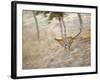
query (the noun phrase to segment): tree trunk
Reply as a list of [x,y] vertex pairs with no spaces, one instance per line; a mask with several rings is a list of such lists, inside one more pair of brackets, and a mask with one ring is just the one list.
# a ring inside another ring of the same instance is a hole
[[[66,42],[66,27],[63,20],[62,20],[62,17],[57,18],[59,19],[59,24],[60,24],[60,32],[61,32],[62,40],[63,40],[64,44],[63,46],[64,46],[65,50],[67,50],[67,42]],[[64,28],[63,28],[64,27]],[[63,30],[64,29],[64,30]]]
[[80,24],[80,33],[82,31],[83,23],[82,24],[82,19],[80,13],[76,13],[78,14],[78,16]]
[[40,40],[40,34],[38,22],[37,18],[34,12],[33,11],[33,16],[35,20],[37,32],[37,39]]
[[60,31],[62,39],[64,38],[63,35],[63,30],[61,20],[62,19],[58,18],[59,22]]
[[64,46],[66,50],[67,48],[67,40],[66,42],[67,39],[66,28],[63,18],[61,18],[62,23],[64,30]]
[[64,29],[64,34],[65,40],[67,38],[66,29],[66,27],[63,19],[62,17],[62,21],[61,19]]

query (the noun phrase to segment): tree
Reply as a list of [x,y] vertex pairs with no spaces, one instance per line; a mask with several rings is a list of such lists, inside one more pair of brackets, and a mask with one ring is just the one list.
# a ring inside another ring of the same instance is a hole
[[[62,22],[64,27],[64,31],[65,35],[64,33],[64,38],[60,39],[56,39],[55,37],[55,40],[59,42],[61,46],[65,45],[64,48],[65,46],[65,50],[67,45],[69,52],[70,50],[70,48],[75,39],[79,36],[82,31],[83,24],[82,23],[82,19],[80,13],[77,13],[78,19],[79,19],[80,27],[79,31],[76,35],[72,37],[72,36],[67,37],[66,32],[66,27],[64,22],[63,19],[59,19],[59,23],[60,22]],[[60,21],[60,20],[61,20],[62,21]],[[61,25],[61,24],[60,23],[60,25]],[[64,43],[64,41],[65,41],[65,42]]]
[[79,36],[82,31],[83,25],[82,18],[80,14],[81,13],[77,13],[78,19],[79,19],[80,27],[79,32],[72,38],[74,39],[78,36]]
[[36,16],[40,14],[43,14],[45,18],[46,16],[47,18],[46,14],[50,12],[46,11],[31,11],[33,12],[33,16],[36,24],[37,34],[37,39],[40,40],[40,34],[38,21]]
[[[78,36],[79,36],[82,31],[82,25],[83,27],[82,20],[80,13],[77,13],[78,19],[79,19],[80,27],[79,31],[73,38],[72,36],[68,37],[67,38],[66,27],[64,20],[64,17],[65,13],[63,12],[54,12],[44,11],[46,12],[42,11],[37,11],[33,12],[33,14],[35,21],[37,29],[37,33],[38,39],[39,41],[40,35],[39,30],[38,21],[36,15],[42,14],[45,16],[43,17],[48,17],[49,22],[51,20],[53,20],[53,18],[56,18],[59,23],[60,30],[62,39],[60,40],[55,39],[55,40],[60,41],[62,41],[61,44],[62,42],[65,49],[66,51],[68,47],[69,51],[70,49],[70,48],[73,42],[76,38]],[[49,16],[46,15],[49,13]]]
[[[64,48],[67,49],[67,44],[66,39],[67,35],[66,32],[66,28],[64,20],[64,12],[51,12],[49,16],[49,20],[53,20],[51,19],[56,18],[59,22],[60,30],[61,34],[64,44]],[[64,30],[63,31],[63,29],[64,29]]]
[[36,15],[36,14],[33,10],[33,16],[36,24],[37,32],[37,39],[40,40],[40,34],[38,21]]

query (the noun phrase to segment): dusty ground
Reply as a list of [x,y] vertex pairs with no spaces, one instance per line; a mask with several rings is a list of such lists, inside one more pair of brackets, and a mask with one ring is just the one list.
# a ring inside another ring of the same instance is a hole
[[[23,15],[23,43],[22,41],[23,49],[23,55],[22,53],[23,59],[23,69],[46,68],[52,68],[69,67],[75,67],[82,66],[80,67],[86,66],[90,66],[91,63],[90,60],[91,55],[90,50],[90,27],[84,27],[83,31],[77,39],[75,39],[71,47],[71,50],[69,51],[65,51],[63,47],[53,38],[58,37],[60,36],[59,31],[59,27],[60,26],[56,25],[56,21],[54,20],[51,24],[47,24],[47,22],[46,18],[40,17],[43,15],[38,16],[39,21],[40,31],[40,41],[37,40],[36,32],[36,28],[35,24],[34,19],[32,16],[32,12],[30,11],[25,11]],[[72,36],[78,32],[77,29],[78,31],[79,25],[77,28],[73,28],[73,25],[77,25],[76,26],[79,24],[77,20],[78,19],[74,20],[72,18],[76,16],[72,14],[68,19],[66,18],[65,18],[67,27],[68,26],[71,27],[68,32],[67,34],[73,35]],[[83,16],[84,21],[86,19],[86,22],[84,22],[85,25],[83,26],[90,26],[89,19],[90,21],[89,15],[86,17],[87,16]],[[73,23],[71,22],[69,22],[73,20]]]

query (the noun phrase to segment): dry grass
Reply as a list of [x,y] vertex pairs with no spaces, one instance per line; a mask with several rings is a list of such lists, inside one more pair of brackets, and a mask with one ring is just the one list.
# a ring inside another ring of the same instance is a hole
[[[28,38],[24,40],[23,41],[23,69],[27,69],[40,68],[52,68],[67,67],[83,66],[89,66],[90,64],[90,37],[87,37],[88,34],[83,33],[80,37],[76,39],[72,45],[70,52],[68,51],[66,52],[62,46],[57,42],[53,39],[55,38],[49,36],[49,38],[44,36],[44,38],[39,41],[32,39],[32,35],[29,40],[29,38]],[[29,33],[25,34],[26,35]],[[43,38],[43,36],[41,37]],[[85,39],[84,37],[85,35]]]

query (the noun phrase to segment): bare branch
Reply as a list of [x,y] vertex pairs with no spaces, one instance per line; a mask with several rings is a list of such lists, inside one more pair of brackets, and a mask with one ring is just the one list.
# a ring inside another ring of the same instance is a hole
[[80,25],[80,29],[79,33],[74,36],[73,39],[74,39],[79,36],[82,31],[83,23],[82,24],[82,19],[80,13],[77,13],[79,19]]

